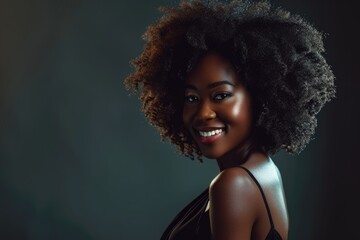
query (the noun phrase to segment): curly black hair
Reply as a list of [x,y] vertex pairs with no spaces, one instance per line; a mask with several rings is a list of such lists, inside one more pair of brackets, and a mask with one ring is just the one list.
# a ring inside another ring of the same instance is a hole
[[193,160],[196,156],[202,162],[201,153],[197,145],[183,125],[182,115],[184,99],[183,86],[184,80],[204,55],[210,51],[215,51],[230,60],[250,93],[254,102],[253,108],[255,115],[252,137],[257,147],[267,154],[274,154],[282,148],[291,154],[300,153],[311,139],[317,125],[316,115],[326,103],[335,97],[334,74],[322,55],[325,51],[323,44],[324,33],[320,32],[298,15],[291,14],[280,8],[275,8],[267,1],[254,2],[244,1],[233,1],[229,2],[193,0],[195,1],[181,1],[178,7],[159,7],[164,14],[158,22],[149,26],[143,37],[147,42],[144,50],[140,56],[130,62],[137,70],[125,79],[126,90],[133,88],[134,92],[141,91],[140,99],[143,103],[141,110],[144,112],[150,124],[160,130],[161,141],[167,138],[177,146],[177,150]]

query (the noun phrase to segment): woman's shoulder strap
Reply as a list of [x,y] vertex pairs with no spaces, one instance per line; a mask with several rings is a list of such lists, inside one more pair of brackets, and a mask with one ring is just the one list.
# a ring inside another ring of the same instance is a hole
[[245,170],[254,181],[258,187],[260,191],[264,201],[269,218],[271,226],[271,228],[274,228],[274,226],[271,214],[270,209],[265,196],[263,189],[262,190],[261,186],[253,174],[246,168],[242,166],[237,166]]

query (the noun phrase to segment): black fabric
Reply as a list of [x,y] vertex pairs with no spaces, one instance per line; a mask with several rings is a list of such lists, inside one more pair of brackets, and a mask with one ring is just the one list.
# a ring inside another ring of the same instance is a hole
[[[205,211],[208,201],[208,192],[209,188],[207,187],[203,192],[192,201],[182,210],[178,213],[164,232],[160,240],[211,240],[211,231],[210,226],[209,211]],[[254,181],[257,185],[262,195],[268,214],[271,227],[269,232],[264,240],[282,240],[281,235],[275,230],[270,210],[263,191],[260,185],[252,173],[246,168],[242,166],[238,166],[246,171]]]
[[271,227],[269,232],[266,237],[265,240],[282,240],[282,238],[275,228],[274,227],[273,220],[271,214],[270,209],[267,202],[264,192],[259,183],[253,174],[246,168],[242,166],[237,166],[245,170],[250,176],[256,184],[258,187],[261,193],[265,204],[269,219]]

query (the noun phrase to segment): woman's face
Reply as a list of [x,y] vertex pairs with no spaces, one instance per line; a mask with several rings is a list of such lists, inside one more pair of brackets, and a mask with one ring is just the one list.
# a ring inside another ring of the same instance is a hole
[[202,58],[197,68],[185,79],[185,96],[183,112],[183,117],[184,125],[191,134],[204,156],[208,158],[219,158],[225,154],[231,153],[231,151],[238,149],[248,136],[251,130],[252,119],[250,94],[245,87],[241,84],[241,80],[229,62],[216,53],[209,53]]

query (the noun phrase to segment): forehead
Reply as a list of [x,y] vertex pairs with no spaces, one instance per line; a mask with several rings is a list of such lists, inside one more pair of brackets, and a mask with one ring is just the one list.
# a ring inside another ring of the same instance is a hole
[[229,60],[216,53],[208,53],[203,57],[195,68],[188,76],[184,81],[188,84],[200,84],[204,83],[205,84],[218,81],[226,80],[235,84],[237,83],[238,77],[236,73],[234,68]]

